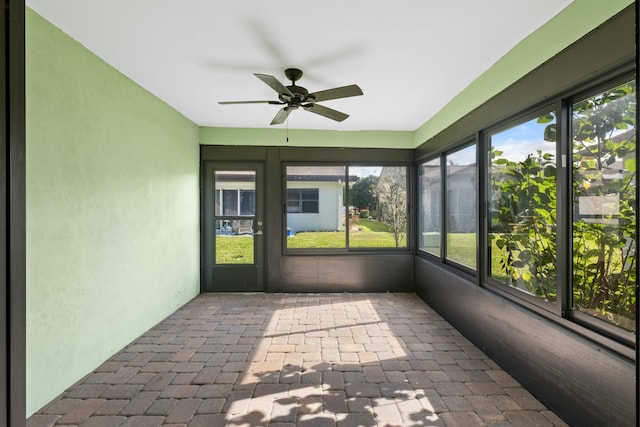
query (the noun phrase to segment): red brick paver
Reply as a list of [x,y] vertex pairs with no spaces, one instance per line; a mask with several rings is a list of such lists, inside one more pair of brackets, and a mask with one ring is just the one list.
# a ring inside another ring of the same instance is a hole
[[136,340],[28,419],[27,427],[70,425],[85,427],[98,426],[181,426],[185,427],[251,425],[296,426],[465,426],[484,425],[507,426],[565,426],[563,422],[413,294],[211,294],[199,296]]

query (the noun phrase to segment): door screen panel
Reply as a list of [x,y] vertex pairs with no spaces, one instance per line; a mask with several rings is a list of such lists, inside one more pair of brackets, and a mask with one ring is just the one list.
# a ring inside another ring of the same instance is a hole
[[247,264],[251,265],[255,263],[255,252],[254,225],[256,209],[256,172],[252,170],[245,170],[221,171],[214,171],[215,193],[215,264],[219,265],[228,264]]

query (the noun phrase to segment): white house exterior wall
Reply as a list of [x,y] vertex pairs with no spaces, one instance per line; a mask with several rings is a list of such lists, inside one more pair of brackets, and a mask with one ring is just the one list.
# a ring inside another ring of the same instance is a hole
[[287,227],[291,229],[294,233],[302,231],[336,231],[342,229],[342,217],[344,210],[342,202],[343,198],[343,191],[344,183],[332,182],[306,181],[297,182],[295,181],[288,181],[287,188],[296,188],[313,189],[317,188],[319,191],[319,213],[287,213]]

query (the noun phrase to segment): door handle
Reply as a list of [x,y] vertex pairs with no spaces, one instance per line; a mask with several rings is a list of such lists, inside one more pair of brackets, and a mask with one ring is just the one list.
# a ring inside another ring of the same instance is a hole
[[259,230],[254,233],[252,234],[255,235],[263,235],[263,231],[261,230]]

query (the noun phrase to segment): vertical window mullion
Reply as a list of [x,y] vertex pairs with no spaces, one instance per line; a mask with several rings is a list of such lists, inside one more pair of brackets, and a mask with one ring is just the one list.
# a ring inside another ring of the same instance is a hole
[[448,250],[447,246],[446,229],[447,225],[446,216],[446,212],[448,211],[447,200],[447,191],[448,185],[446,173],[446,156],[443,152],[441,156],[440,166],[441,172],[441,183],[440,198],[441,210],[440,214],[441,230],[441,236],[440,234],[441,241],[440,245],[441,247],[440,258],[441,262],[445,262],[446,254]]
[[349,215],[350,211],[349,184],[349,166],[345,166],[345,170],[344,183],[345,181],[344,191],[342,195],[343,210],[343,214],[345,219],[345,234],[346,249],[349,250],[350,248],[349,237],[350,239]]
[[225,211],[224,196],[223,197],[224,191],[222,188],[218,191],[220,191],[220,215],[223,216]]
[[476,160],[477,166],[476,170],[478,183],[476,206],[478,206],[478,215],[476,219],[476,227],[478,231],[476,238],[478,250],[477,255],[477,265],[476,284],[480,287],[488,275],[487,271],[490,260],[488,242],[487,209],[487,197],[488,191],[487,187],[489,180],[488,160],[489,150],[489,144],[483,132],[479,132],[476,136]]
[[570,312],[571,301],[572,241],[572,193],[571,189],[572,181],[571,175],[573,160],[571,154],[571,112],[568,101],[564,100],[560,103],[557,124],[557,147],[556,170],[559,171],[557,178],[557,204],[556,209],[557,231],[557,275],[556,280],[557,296],[556,313],[563,317],[567,317]]

